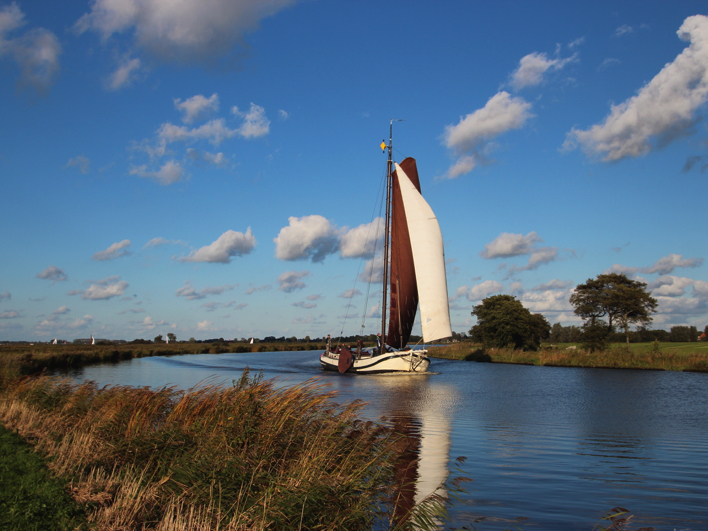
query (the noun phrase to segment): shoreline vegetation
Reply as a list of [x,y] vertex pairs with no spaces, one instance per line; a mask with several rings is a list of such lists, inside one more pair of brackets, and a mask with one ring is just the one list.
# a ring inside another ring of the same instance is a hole
[[[0,345],[0,469],[11,482],[30,477],[0,498],[4,514],[3,526],[12,529],[151,529],[163,531],[189,530],[302,529],[436,529],[445,518],[450,499],[434,494],[414,509],[400,499],[401,457],[406,443],[390,425],[358,419],[361,402],[337,405],[318,377],[288,389],[275,389],[272,382],[246,372],[228,388],[206,385],[188,391],[117,386],[99,388],[92,382],[77,384],[63,377],[46,375],[98,363],[114,363],[133,358],[204,353],[322,350],[325,345],[280,343],[256,344],[226,343],[199,344],[182,342],[163,344],[85,345]],[[708,343],[633,344],[631,350],[617,347],[594,353],[560,344],[533,352],[481,348],[473,343],[461,342],[428,349],[432,357],[474,361],[576,367],[597,367],[697,371],[708,371]],[[463,492],[463,476],[447,480],[444,489],[451,494]],[[57,491],[68,495],[42,494]]]

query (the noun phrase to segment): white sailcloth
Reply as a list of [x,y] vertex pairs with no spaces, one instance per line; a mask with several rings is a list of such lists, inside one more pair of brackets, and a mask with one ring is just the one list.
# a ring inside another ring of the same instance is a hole
[[436,217],[431,208],[398,164],[396,164],[396,170],[399,180],[411,244],[419,298],[423,339],[427,342],[452,336],[450,320],[443,244],[441,231]]

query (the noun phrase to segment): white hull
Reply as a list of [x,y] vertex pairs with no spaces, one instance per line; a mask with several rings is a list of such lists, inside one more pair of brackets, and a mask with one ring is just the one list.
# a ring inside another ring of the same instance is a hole
[[[420,373],[427,372],[430,362],[427,356],[427,350],[404,350],[402,351],[396,351],[370,356],[365,354],[359,359],[355,359],[352,365],[346,372],[350,373],[369,374],[399,372],[415,372]],[[320,355],[320,362],[323,370],[338,371],[339,354],[326,352]]]

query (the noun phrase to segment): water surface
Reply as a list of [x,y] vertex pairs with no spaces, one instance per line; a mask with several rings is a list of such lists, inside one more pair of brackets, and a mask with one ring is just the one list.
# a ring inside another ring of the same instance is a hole
[[633,528],[652,526],[658,530],[708,530],[708,374],[650,371],[542,367],[433,360],[432,373],[421,375],[343,375],[320,371],[317,351],[179,356],[142,358],[114,364],[88,367],[73,373],[74,378],[95,380],[99,383],[159,387],[170,384],[186,390],[208,380],[230,385],[248,366],[252,372],[262,371],[264,378],[279,378],[279,385],[292,385],[317,376],[344,401],[358,399],[368,402],[361,413],[372,420],[384,416],[404,427],[420,460],[417,472],[416,500],[435,490],[458,456],[468,457],[462,471],[475,481],[466,484],[467,495],[452,508],[453,527],[461,527],[484,515],[485,520],[474,525],[477,531],[503,529],[517,517],[529,518],[518,525],[525,530],[590,530],[608,510],[620,505],[634,513]]

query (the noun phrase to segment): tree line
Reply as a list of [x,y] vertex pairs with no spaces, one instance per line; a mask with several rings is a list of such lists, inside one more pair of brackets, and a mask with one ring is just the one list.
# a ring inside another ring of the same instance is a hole
[[[583,321],[582,326],[563,326],[558,323],[551,326],[542,314],[533,314],[512,295],[495,295],[486,298],[470,312],[477,318],[477,322],[469,332],[471,339],[489,348],[509,348],[529,350],[538,350],[542,341],[561,343],[581,343],[583,347],[593,350],[602,350],[611,342],[625,341],[628,349],[631,342],[666,341],[685,342],[697,341],[700,337],[696,326],[674,326],[670,331],[649,329],[658,303],[647,290],[647,284],[618,273],[606,273],[577,285],[569,300],[575,312]],[[637,330],[632,331],[631,326],[637,326]],[[704,332],[708,337],[708,325]]]

